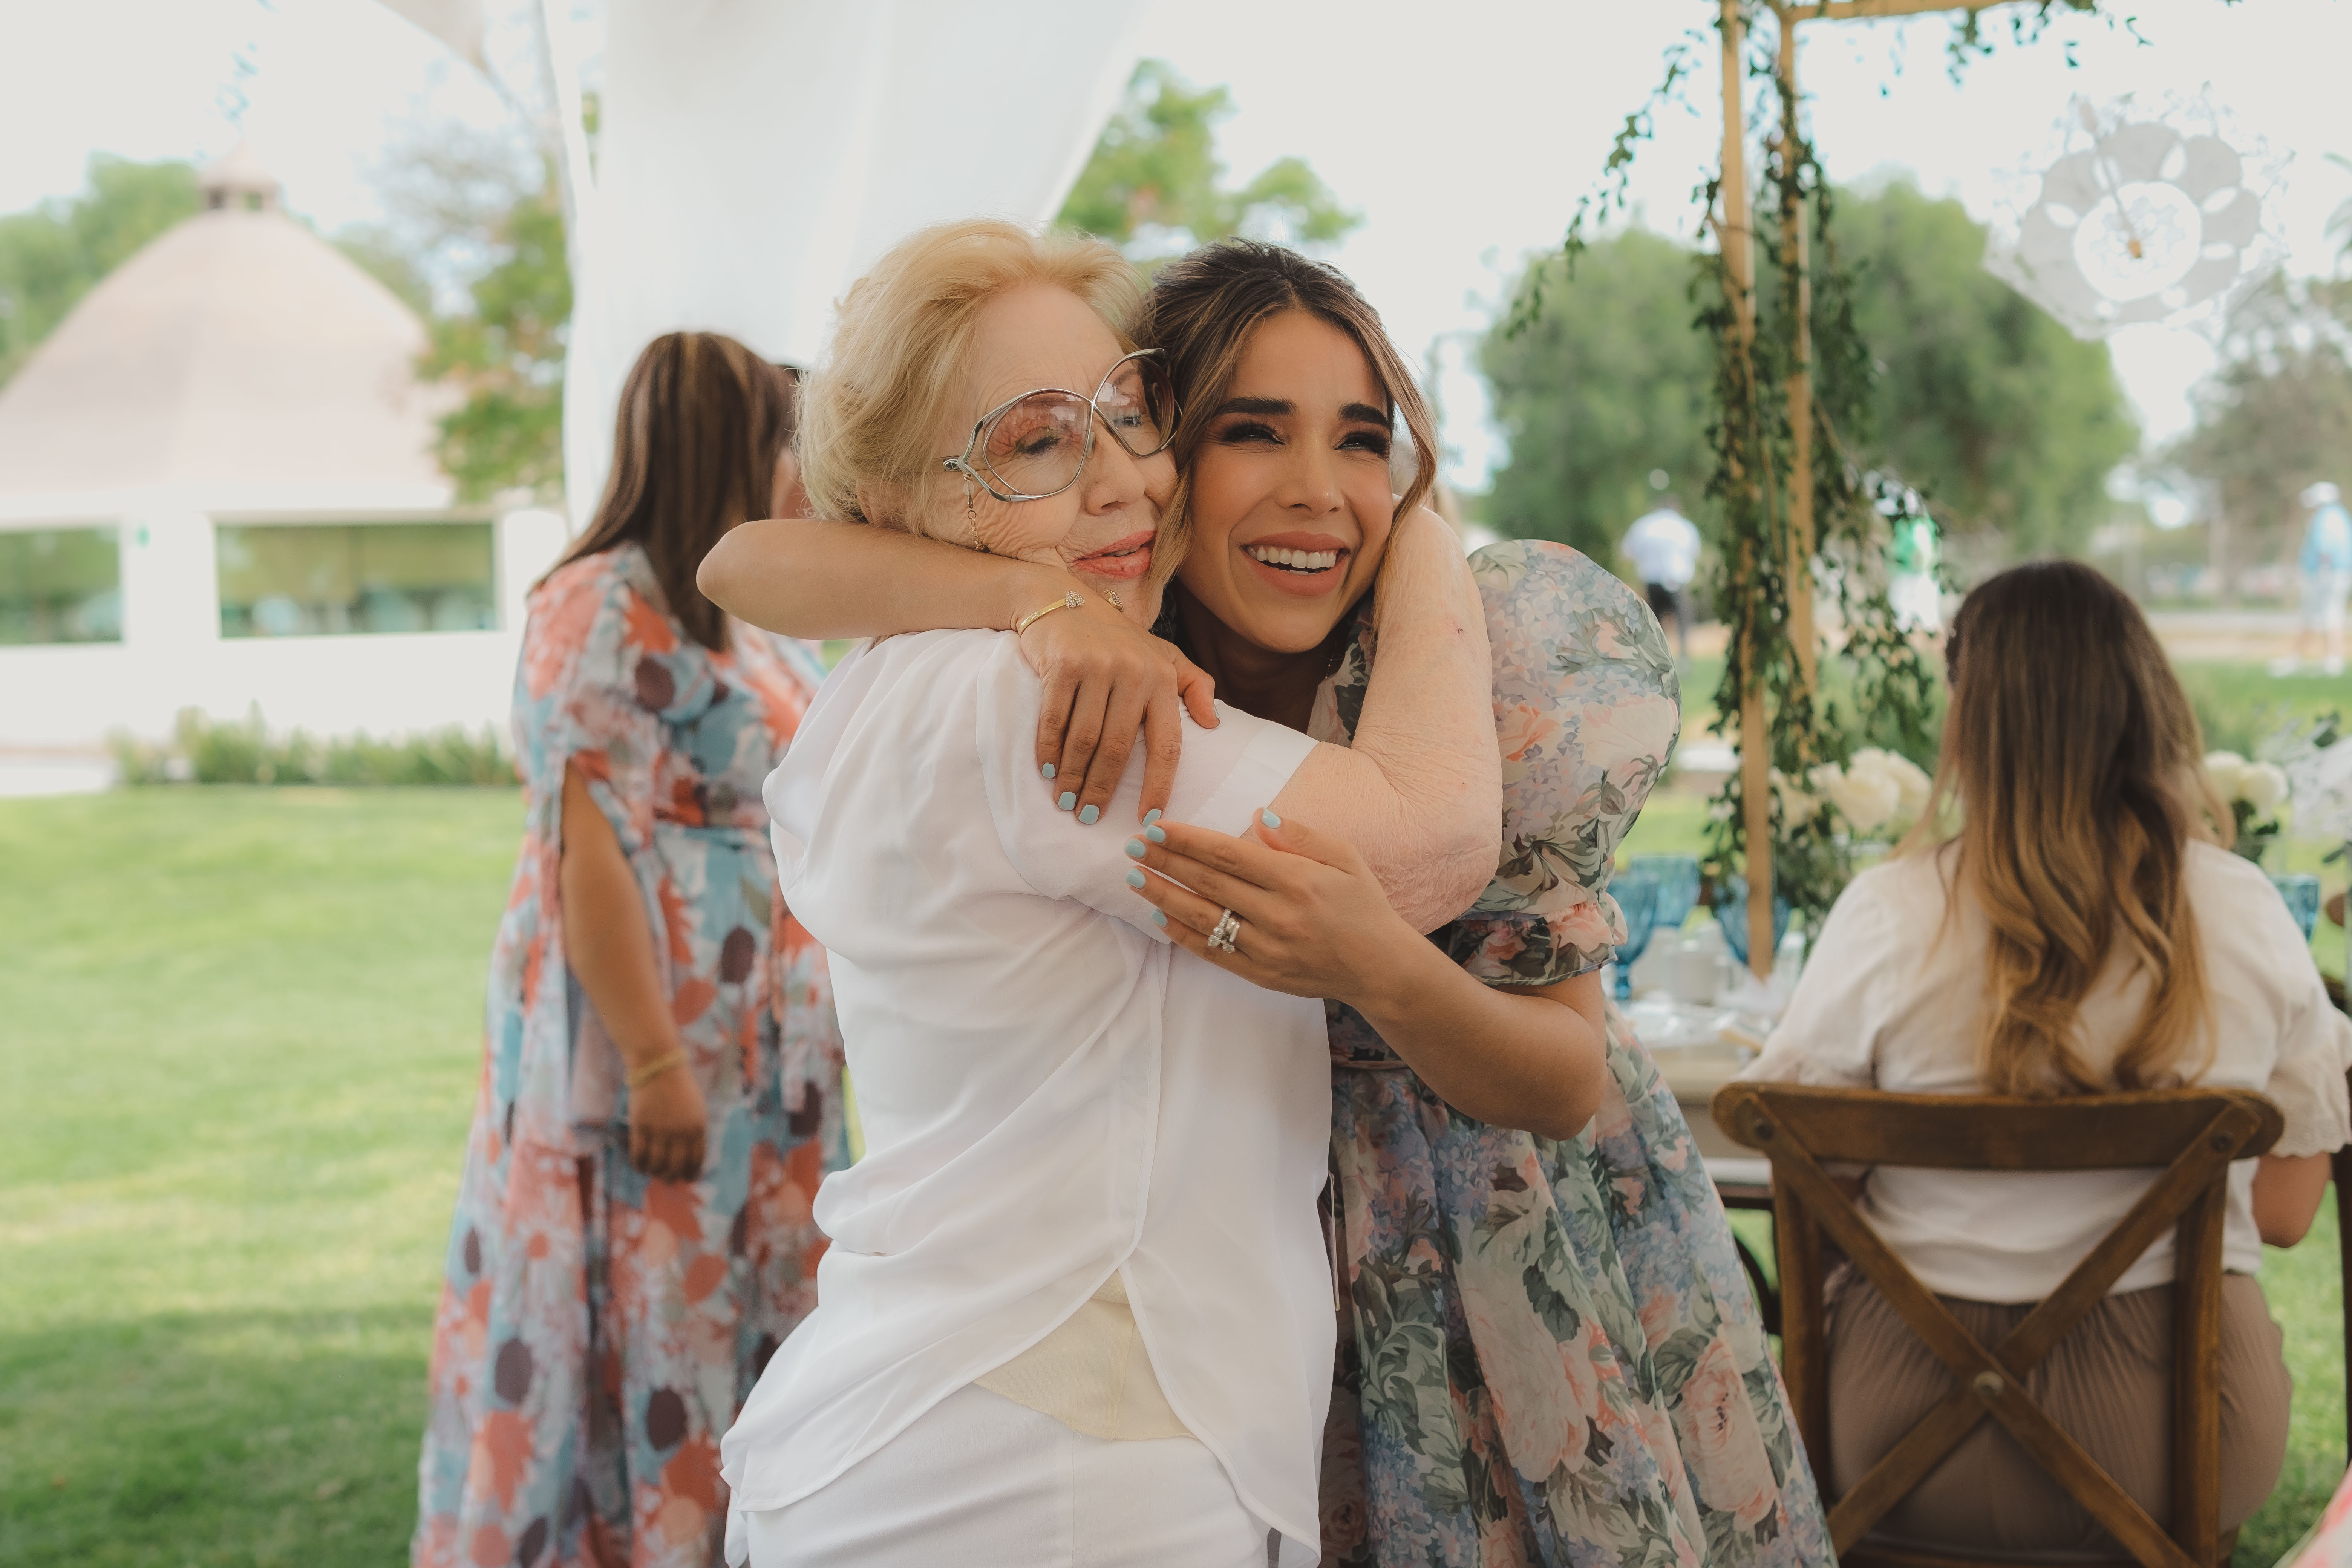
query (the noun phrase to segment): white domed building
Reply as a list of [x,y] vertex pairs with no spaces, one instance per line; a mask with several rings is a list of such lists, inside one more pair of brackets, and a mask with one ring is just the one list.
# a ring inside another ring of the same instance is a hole
[[207,206],[140,250],[89,293],[0,394],[0,751],[94,747],[112,729],[157,737],[186,706],[238,718],[257,706],[273,728],[383,734],[505,721],[521,626],[521,595],[561,548],[564,527],[553,514],[459,507],[432,455],[436,418],[452,405],[451,394],[415,379],[427,332],[414,311],[353,262],[279,210],[277,184],[241,147],[199,177]]

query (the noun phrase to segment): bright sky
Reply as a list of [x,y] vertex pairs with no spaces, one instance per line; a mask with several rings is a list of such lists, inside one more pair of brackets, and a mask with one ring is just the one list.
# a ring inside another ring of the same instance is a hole
[[[1502,453],[1461,344],[1486,321],[1518,257],[1557,242],[1578,197],[1591,188],[1618,124],[1645,100],[1675,35],[1712,15],[1705,0],[1365,0],[1342,8],[1301,0],[1155,0],[1141,43],[1197,83],[1228,83],[1239,110],[1223,128],[1223,152],[1239,177],[1287,153],[1302,155],[1367,222],[1337,254],[1412,353],[1439,348],[1455,478],[1475,486]],[[378,216],[368,173],[395,129],[442,115],[494,122],[499,105],[470,71],[373,0],[0,0],[0,213],[76,190],[93,150],[138,158],[216,156],[244,130],[286,184],[289,205],[330,229]],[[1956,89],[1944,68],[1948,21],[1809,25],[1802,68],[1823,162],[1841,180],[1895,166],[1986,216],[1998,172],[2040,149],[2069,96],[2210,90],[2251,129],[2294,153],[2284,205],[2292,269],[2323,273],[2334,266],[2324,224],[2352,194],[2352,174],[2322,154],[2352,153],[2342,75],[2352,56],[2352,6],[2338,0],[2137,0],[2140,42],[2099,22],[2064,19],[2039,45],[1972,63]],[[1714,156],[1716,84],[1711,70],[1694,85],[1691,108],[1669,108],[1637,165],[1636,192],[1651,226],[1687,234],[1696,218],[1690,195]],[[2187,427],[2189,389],[2212,361],[2200,338],[2147,327],[2115,341],[2117,366],[2152,438]]]

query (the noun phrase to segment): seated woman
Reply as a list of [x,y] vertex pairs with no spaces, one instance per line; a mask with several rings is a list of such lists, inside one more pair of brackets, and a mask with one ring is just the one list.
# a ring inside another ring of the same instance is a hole
[[[856,649],[831,676],[767,789],[788,906],[826,949],[866,1139],[866,1158],[825,1184],[814,1216],[834,1242],[819,1271],[819,1308],[773,1358],[721,1451],[732,1498],[729,1558],[758,1564],[1119,1564],[1259,1568],[1274,1530],[1286,1564],[1315,1560],[1317,1468],[1333,1351],[1329,1277],[1316,1202],[1324,1184],[1328,1072],[1319,1005],[1247,985],[1176,949],[1132,889],[1126,845],[1055,805],[1033,762],[1041,697],[1013,632],[948,631],[887,638]],[[1160,537],[1175,412],[1164,374],[1118,331],[1136,290],[1132,269],[1108,246],[968,222],[904,241],[845,297],[831,355],[803,395],[804,482],[821,510],[1072,574],[1084,591],[1035,605],[1033,619],[1067,619],[1094,599],[1148,626],[1177,556]],[[1484,700],[1487,651],[1468,574],[1443,524],[1415,513],[1391,530],[1384,487],[1376,529],[1388,544],[1378,630],[1398,650],[1395,678],[1372,683],[1359,724],[1373,748],[1331,746],[1236,711],[1186,733],[1167,815],[1230,834],[1294,813],[1362,851],[1354,901],[1377,904],[1410,879],[1436,924],[1484,884],[1495,858],[1500,787]]]
[[[2258,1279],[2263,1244],[2293,1246],[2309,1226],[2328,1176],[2326,1152],[2348,1141],[2346,1082],[2352,1024],[2332,1007],[2297,928],[2263,871],[2213,842],[2207,822],[2229,823],[2202,774],[2198,722],[2137,606],[2091,567],[2051,561],[2013,568],[1974,589],[1958,612],[1948,647],[1952,690],[1935,804],[1903,855],[1856,878],[1832,910],[1782,1022],[1747,1079],[1912,1092],[2067,1095],[2202,1084],[2259,1089],[2284,1112],[2285,1131],[2272,1153],[2231,1171],[2223,1280],[2221,1529],[2242,1524],[2274,1486],[2284,1454],[2290,1382]],[[1880,1236],[1983,1343],[1997,1342],[2084,1257],[2155,1179],[2134,1172],[2022,1173],[1877,1169],[1863,1184],[1864,1211]],[[2159,1521],[2168,1517],[2173,1238],[2168,1232],[2030,1377],[2033,1396]],[[1881,1524],[1883,1533],[1948,1547],[1996,1552],[2120,1550],[1994,1423],[1985,1422]],[[1833,1300],[1829,1324],[1831,1454],[1814,1457],[1831,1497],[1851,1486],[1949,1391],[1949,1375],[1866,1280],[1850,1276]],[[1954,806],[1965,816],[1956,837],[1932,837]]]

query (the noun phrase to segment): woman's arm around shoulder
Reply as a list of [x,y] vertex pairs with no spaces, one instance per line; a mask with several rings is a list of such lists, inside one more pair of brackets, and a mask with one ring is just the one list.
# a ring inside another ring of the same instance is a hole
[[724,535],[698,569],[698,584],[706,596],[740,619],[780,635],[813,639],[888,636],[946,629],[1019,630],[1023,656],[1045,685],[1034,748],[1040,789],[1090,822],[1107,806],[1140,732],[1145,742],[1144,809],[1165,808],[1181,748],[1180,707],[1205,727],[1216,726],[1213,681],[1173,647],[1138,629],[1074,575],[1058,567],[1020,561],[865,524],[802,518],[745,521]]
[[1274,803],[1278,815],[1306,822],[1356,847],[1392,907],[1417,931],[1433,931],[1469,907],[1494,875],[1501,841],[1500,759],[1496,731],[1488,643],[1480,599],[1454,534],[1435,514],[1423,509],[1400,521],[1381,566],[1374,604],[1377,652],[1351,746],[1322,745],[1302,764]]

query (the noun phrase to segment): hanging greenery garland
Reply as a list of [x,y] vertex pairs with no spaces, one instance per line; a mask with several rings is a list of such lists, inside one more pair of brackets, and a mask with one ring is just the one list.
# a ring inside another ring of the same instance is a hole
[[[1677,97],[1735,16],[1741,72],[1760,85],[1741,141],[1760,133],[1769,150],[1751,237],[1763,276],[1748,284],[1739,235],[1726,232],[1724,174],[1706,186],[1706,227],[1716,244],[1696,258],[1691,289],[1696,323],[1716,345],[1709,439],[1717,462],[1707,490],[1723,515],[1714,600],[1728,636],[1716,711],[1742,752],[1769,752],[1769,801],[1752,814],[1745,769],[1733,771],[1712,806],[1708,868],[1719,886],[1748,865],[1750,833],[1769,824],[1772,893],[1805,928],[1813,930],[1853,875],[1853,842],[1822,781],[1867,742],[1921,756],[1933,752],[1941,684],[1935,645],[1906,628],[1890,596],[1888,549],[1897,529],[1928,518],[1928,505],[1880,456],[1871,421],[1876,363],[1854,324],[1854,276],[1835,242],[1835,197],[1802,126],[1791,33],[1801,20],[1832,14],[1821,3],[1789,6],[1741,0],[1713,28],[1691,30],[1667,50],[1662,82],[1618,131],[1596,188],[1580,201],[1562,244],[1570,273],[1598,226],[1628,210],[1632,165],[1664,105]],[[2033,42],[2061,13],[2099,15],[2099,0],[2031,0],[2006,17],[2013,42]],[[1975,7],[1957,20],[1947,55],[1953,74],[1993,47]],[[1506,321],[1509,334],[1523,332],[1545,309],[1542,268],[1531,268]],[[1843,691],[1824,689],[1820,663],[1827,646]],[[1769,8],[1779,27],[1759,43],[1752,26]],[[1745,179],[1727,152],[1726,174]],[[1770,955],[1750,952],[1760,973]]]

